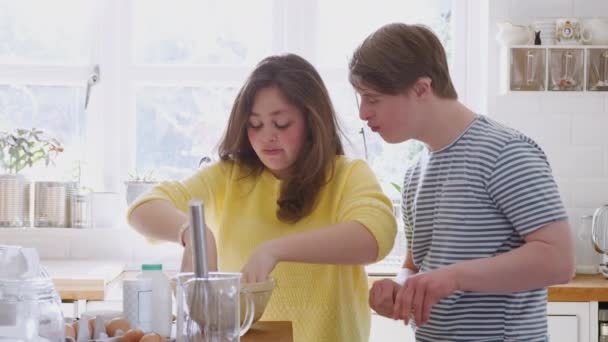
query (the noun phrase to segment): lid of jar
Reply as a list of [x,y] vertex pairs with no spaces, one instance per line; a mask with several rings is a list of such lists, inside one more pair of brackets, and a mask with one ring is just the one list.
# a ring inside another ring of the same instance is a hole
[[145,271],[148,270],[162,270],[162,264],[142,264],[141,269]]
[[40,259],[37,250],[33,248],[25,248],[20,246],[8,245],[0,245],[0,279],[20,279],[41,277],[41,272]]

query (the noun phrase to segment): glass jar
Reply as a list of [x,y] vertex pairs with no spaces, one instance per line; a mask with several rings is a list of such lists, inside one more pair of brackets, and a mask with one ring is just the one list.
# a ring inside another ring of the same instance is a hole
[[0,340],[64,342],[65,338],[64,323],[60,299],[50,278],[32,278],[30,279],[0,279]]
[[599,271],[599,265],[601,262],[602,255],[596,252],[593,247],[592,236],[592,231],[593,215],[584,215],[580,219],[576,236],[576,243],[575,247],[576,251],[576,273],[583,274],[597,274]]

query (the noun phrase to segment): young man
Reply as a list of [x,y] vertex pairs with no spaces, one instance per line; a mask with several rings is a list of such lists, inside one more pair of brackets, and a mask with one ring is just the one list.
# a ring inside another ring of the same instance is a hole
[[573,246],[566,214],[546,157],[540,147],[529,138],[484,116],[476,114],[459,102],[449,75],[445,51],[437,37],[428,29],[418,25],[390,24],[371,34],[354,53],[350,62],[350,80],[360,96],[360,117],[388,143],[397,143],[417,138],[426,147],[417,163],[406,174],[403,189],[403,209],[408,248],[403,270],[395,281],[387,279],[375,283],[370,292],[369,305],[381,315],[406,321],[415,320],[417,341],[547,341],[546,302],[548,285],[568,282],[574,274]]

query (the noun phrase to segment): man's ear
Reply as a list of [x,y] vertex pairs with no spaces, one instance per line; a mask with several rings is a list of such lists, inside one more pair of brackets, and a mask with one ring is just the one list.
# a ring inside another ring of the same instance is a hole
[[432,80],[430,78],[426,77],[422,77],[417,80],[413,87],[414,92],[415,92],[418,97],[426,95],[432,92],[432,89],[431,84]]

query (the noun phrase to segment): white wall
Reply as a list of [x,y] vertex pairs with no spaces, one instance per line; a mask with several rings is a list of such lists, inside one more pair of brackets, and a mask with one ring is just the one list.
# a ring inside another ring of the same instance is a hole
[[497,22],[506,21],[522,24],[529,24],[539,17],[580,17],[608,16],[608,0],[502,0],[490,2],[488,45],[488,115],[497,120],[521,131],[537,141],[543,148],[547,154],[570,217],[572,228],[576,231],[580,216],[584,214],[592,214],[595,208],[608,202],[608,93],[527,92],[499,94],[499,46],[495,39],[497,32]]

